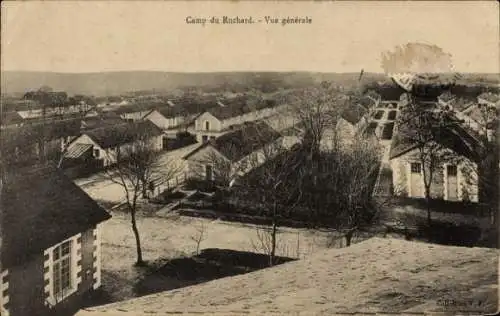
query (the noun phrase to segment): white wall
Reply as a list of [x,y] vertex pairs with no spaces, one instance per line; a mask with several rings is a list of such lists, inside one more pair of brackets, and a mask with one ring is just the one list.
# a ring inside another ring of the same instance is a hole
[[209,122],[209,131],[214,131],[218,132],[222,130],[223,128],[222,122],[214,116],[208,112],[206,112],[201,115],[195,120],[195,130],[197,133],[200,132],[208,132],[205,128],[205,122]]
[[[9,316],[10,314],[7,308],[6,309],[6,305],[9,301],[9,295],[8,291],[9,287],[9,280],[8,282],[9,271],[7,270],[2,270],[0,274],[0,315],[2,315]],[[6,282],[3,282],[4,279],[6,279]]]
[[93,256],[94,260],[95,268],[93,275],[93,280],[94,278],[95,282],[93,286],[94,289],[98,289],[101,285],[101,268],[102,264],[101,253],[101,224],[98,224],[94,230],[93,229],[94,243],[94,249]]
[[168,118],[164,116],[159,112],[155,110],[149,114],[145,117],[144,118],[149,120],[154,124],[160,128],[164,130],[174,128],[178,126],[184,122],[184,117],[182,116],[172,117],[168,117]]
[[[464,200],[468,194],[468,199],[472,202],[478,202],[478,185],[479,183],[477,175],[478,170],[477,164],[462,156],[456,156],[457,158],[448,163],[444,162],[440,165],[436,167],[431,186],[431,198],[442,198],[447,200],[447,172],[446,168],[447,164],[452,163],[457,165],[458,200]],[[419,151],[415,149],[399,157],[395,158],[390,161],[390,165],[392,170],[394,190],[395,194],[399,195],[412,197],[410,193],[410,162],[420,162],[417,156]],[[422,179],[422,192],[424,192],[424,185]],[[447,153],[452,153],[448,149]]]

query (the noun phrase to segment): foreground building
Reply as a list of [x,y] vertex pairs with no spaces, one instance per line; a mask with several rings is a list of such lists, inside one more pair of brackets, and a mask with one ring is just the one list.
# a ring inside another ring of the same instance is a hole
[[57,169],[50,167],[41,167],[18,170],[4,174],[1,191],[1,236],[0,303],[1,316],[63,315],[78,309],[86,296],[101,286],[100,224],[110,218],[109,214],[105,211],[83,191]]

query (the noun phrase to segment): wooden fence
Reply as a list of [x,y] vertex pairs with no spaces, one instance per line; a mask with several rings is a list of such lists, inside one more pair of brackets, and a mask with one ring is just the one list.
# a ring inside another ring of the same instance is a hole
[[162,192],[171,190],[179,187],[185,184],[186,182],[187,177],[186,172],[180,174],[169,180],[159,184],[155,184],[153,189],[152,192],[151,198],[155,197],[161,194]]

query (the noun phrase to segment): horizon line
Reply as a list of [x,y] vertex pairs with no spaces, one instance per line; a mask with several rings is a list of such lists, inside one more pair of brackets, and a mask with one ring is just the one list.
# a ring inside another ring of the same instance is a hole
[[[180,71],[158,70],[141,70],[133,69],[131,70],[105,70],[99,71],[77,72],[56,71],[44,70],[0,70],[0,73],[47,73],[52,74],[75,75],[95,74],[112,73],[127,73],[140,72],[161,73],[184,74],[202,74],[225,73],[305,73],[328,74],[359,74],[363,70],[356,71],[347,71],[343,72],[329,71],[301,70],[223,70],[219,71],[215,70],[211,71]],[[427,72],[427,74],[454,74],[458,73],[463,74],[477,74],[500,75],[500,72],[474,72],[451,71],[447,72]],[[387,76],[386,72],[368,71],[363,71],[364,74],[377,74]]]

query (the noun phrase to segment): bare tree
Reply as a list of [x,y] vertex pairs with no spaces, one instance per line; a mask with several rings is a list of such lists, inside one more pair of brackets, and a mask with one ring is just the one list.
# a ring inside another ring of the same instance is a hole
[[294,181],[301,175],[298,170],[303,156],[297,151],[289,151],[279,146],[274,148],[262,150],[262,155],[260,160],[256,159],[250,163],[258,166],[241,179],[236,191],[239,198],[248,201],[254,201],[258,197],[258,206],[264,210],[266,215],[271,220],[271,226],[269,230],[264,230],[266,237],[261,236],[260,240],[266,241],[269,246],[264,249],[269,256],[269,266],[274,265],[276,252],[278,229],[281,219],[290,216],[297,206],[301,197],[301,189],[298,181]]
[[305,89],[296,95],[289,97],[292,111],[304,129],[304,134],[302,142],[310,151],[310,155],[311,159],[320,152],[321,142],[324,136],[325,132],[328,128],[334,128],[337,123],[338,117],[341,111],[347,103],[348,98],[336,87],[324,81],[321,85]]
[[431,186],[435,178],[435,174],[439,171],[442,165],[447,162],[455,162],[459,157],[445,148],[442,144],[442,140],[446,138],[445,134],[453,128],[457,126],[458,122],[451,116],[449,112],[444,110],[418,103],[413,100],[401,111],[399,133],[406,142],[413,145],[418,151],[417,159],[422,167],[422,174],[424,186],[424,195],[426,203],[427,215],[427,224],[431,226]]
[[199,225],[195,226],[196,232],[195,234],[190,236],[190,239],[196,243],[196,253],[198,256],[199,252],[201,243],[207,238],[206,226],[203,220],[199,221]]
[[[373,187],[380,167],[380,149],[377,142],[357,136],[348,148],[334,144],[330,147],[324,147],[314,164],[303,164],[302,168],[306,169],[301,180],[303,195],[301,205],[309,209],[317,223],[331,227],[341,231],[348,247],[355,233],[371,227],[378,219],[380,204],[372,198]],[[339,138],[334,138],[333,142],[340,142]]]
[[136,219],[136,215],[138,208],[138,202],[141,196],[145,197],[150,184],[153,180],[156,185],[163,183],[172,179],[176,175],[178,170],[173,161],[165,161],[164,157],[160,158],[158,150],[155,148],[154,139],[151,134],[144,130],[137,128],[135,141],[128,144],[117,148],[115,152],[108,152],[108,160],[115,161],[114,168],[104,171],[103,176],[107,179],[121,186],[125,195],[127,209],[130,212],[132,228],[135,237],[137,256],[136,265],[144,265],[142,253],[140,237]]

